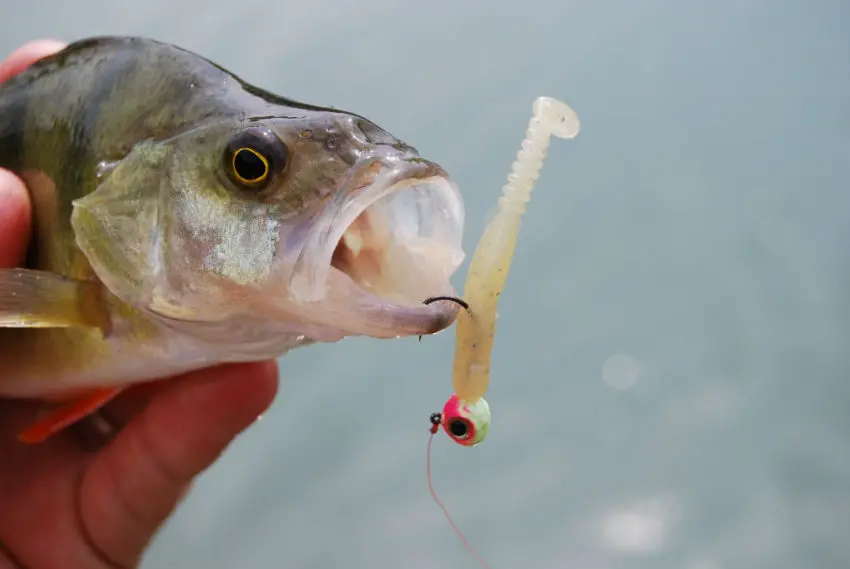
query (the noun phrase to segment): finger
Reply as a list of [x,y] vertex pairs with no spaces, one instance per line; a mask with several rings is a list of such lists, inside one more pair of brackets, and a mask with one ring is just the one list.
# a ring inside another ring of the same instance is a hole
[[169,381],[159,380],[130,386],[105,406],[68,428],[68,432],[73,434],[83,449],[88,452],[93,452],[101,450],[114,439],[118,432],[139,415],[155,396],[171,385]]
[[159,395],[173,386],[175,380],[157,380],[148,382],[131,385],[106,406],[102,410],[104,416],[115,429],[122,429],[139,415],[148,404]]
[[277,369],[274,361],[264,363],[230,365],[194,373],[172,384],[146,406],[137,418],[129,424],[103,452],[94,458],[85,474],[80,487],[80,517],[90,542],[100,555],[120,566],[134,566],[157,529],[173,510],[193,479],[213,462],[235,437],[253,422],[272,402],[277,390]]
[[7,170],[0,168],[0,268],[7,268],[15,266],[22,258],[28,241],[30,220],[30,205],[26,189],[22,181],[12,173]]
[[[27,242],[29,229],[30,209],[27,192],[21,181],[8,171],[0,169],[0,268],[13,266],[20,260]],[[4,82],[36,61],[65,47],[65,43],[48,39],[30,42],[13,51],[4,61],[0,62],[0,82]]]
[[4,60],[0,64],[0,82],[4,82],[13,76],[19,73],[35,62],[64,48],[66,44],[56,40],[46,39],[30,42],[20,47],[14,51]]

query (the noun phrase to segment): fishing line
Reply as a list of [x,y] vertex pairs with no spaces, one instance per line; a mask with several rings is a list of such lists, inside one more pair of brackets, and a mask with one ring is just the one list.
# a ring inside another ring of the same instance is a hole
[[439,427],[439,423],[432,425],[427,447],[426,468],[428,486],[431,496],[440,508],[451,527],[461,541],[464,547],[479,563],[484,569],[491,569],[490,565],[472,548],[463,534],[456,525],[447,509],[437,495],[433,486],[431,471],[431,454],[433,441]]

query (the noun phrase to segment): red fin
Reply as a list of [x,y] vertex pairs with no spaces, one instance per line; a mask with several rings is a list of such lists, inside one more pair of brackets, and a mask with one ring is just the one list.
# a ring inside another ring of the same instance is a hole
[[18,436],[18,440],[25,443],[40,443],[74,423],[91,414],[110,401],[120,392],[123,388],[105,388],[89,391],[78,398],[64,402],[21,432]]

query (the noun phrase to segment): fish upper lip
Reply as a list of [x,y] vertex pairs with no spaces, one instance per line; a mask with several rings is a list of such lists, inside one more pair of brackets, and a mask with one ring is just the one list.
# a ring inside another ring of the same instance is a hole
[[[312,305],[320,310],[322,305],[336,305],[329,312],[349,312],[352,322],[349,332],[377,337],[393,337],[436,333],[452,325],[459,314],[459,305],[450,301],[438,301],[426,305],[422,302],[429,296],[454,296],[456,292],[448,280],[463,258],[460,241],[463,227],[463,204],[458,191],[443,168],[434,163],[415,156],[372,156],[356,165],[319,217],[323,216],[297,258],[289,287],[298,301]],[[433,220],[435,224],[443,223],[447,227],[443,245],[457,252],[459,258],[436,268],[447,271],[445,282],[422,296],[418,303],[402,303],[379,295],[360,285],[342,271],[332,266],[332,257],[343,236],[363,213],[383,200],[419,183],[426,184],[423,189],[434,194],[429,201],[438,211],[430,212],[431,218],[443,215],[446,219]],[[338,319],[337,325],[346,328]]]

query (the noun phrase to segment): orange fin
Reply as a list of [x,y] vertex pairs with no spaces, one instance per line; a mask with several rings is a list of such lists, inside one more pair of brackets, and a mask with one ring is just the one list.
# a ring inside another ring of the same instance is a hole
[[78,398],[62,403],[57,407],[28,427],[18,435],[18,440],[25,443],[40,443],[74,423],[93,413],[111,400],[120,392],[123,388],[105,388],[90,391]]

